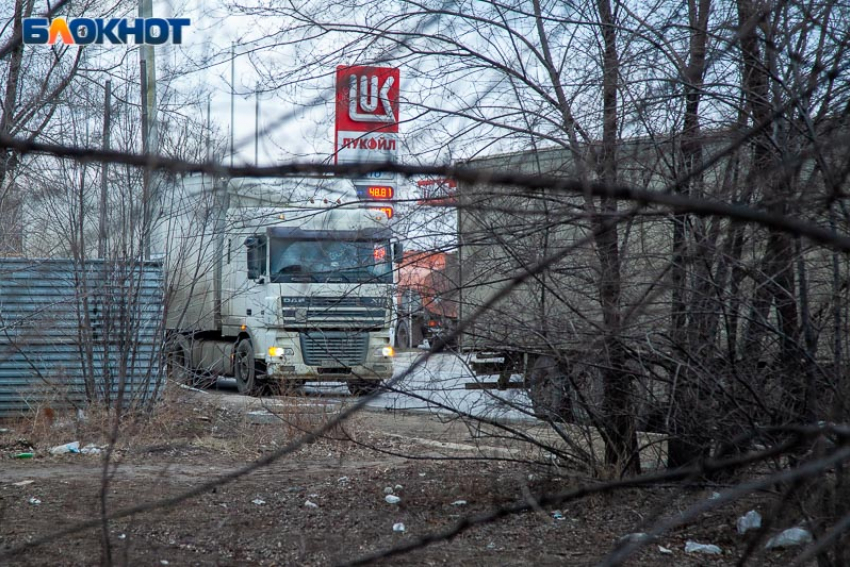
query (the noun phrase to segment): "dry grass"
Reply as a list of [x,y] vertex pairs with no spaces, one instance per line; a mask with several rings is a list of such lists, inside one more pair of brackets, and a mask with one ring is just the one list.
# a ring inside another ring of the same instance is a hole
[[84,410],[62,409],[62,404],[46,401],[33,406],[29,414],[16,418],[4,419],[0,428],[9,430],[0,436],[21,441],[40,452],[73,441],[79,441],[82,446],[92,444],[106,446],[115,433],[116,449],[129,450],[148,447],[191,444],[217,451],[258,453],[260,447],[283,443],[325,424],[336,413],[325,408],[318,408],[304,400],[296,399],[267,408],[279,417],[270,423],[257,424],[244,411],[233,411],[220,407],[208,394],[192,392],[170,384],[164,391],[162,398],[150,412],[136,411],[122,411],[118,416],[113,408],[90,403]]

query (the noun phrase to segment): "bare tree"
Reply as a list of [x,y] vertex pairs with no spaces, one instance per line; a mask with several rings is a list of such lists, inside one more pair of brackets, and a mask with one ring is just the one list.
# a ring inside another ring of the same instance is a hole
[[[666,530],[728,500],[772,486],[794,503],[820,539],[799,560],[817,554],[822,563],[843,564],[841,541],[848,526],[843,466],[847,453],[845,421],[848,290],[846,184],[847,68],[847,8],[840,4],[691,1],[685,6],[662,2],[647,7],[606,0],[574,3],[403,3],[388,9],[381,3],[353,0],[342,4],[278,2],[237,6],[243,13],[287,18],[281,32],[255,39],[259,50],[292,45],[296,55],[288,68],[266,68],[267,87],[292,87],[302,80],[328,77],[336,63],[398,64],[417,88],[406,90],[411,145],[427,161],[456,161],[476,168],[374,165],[406,175],[455,175],[460,183],[458,203],[463,311],[456,334],[465,345],[503,355],[505,379],[519,369],[530,387],[532,405],[496,399],[549,422],[558,441],[540,448],[599,477],[640,474],[641,443],[666,445],[668,471],[545,497],[538,501],[552,505],[602,491],[739,472],[758,465],[756,479],[735,486],[719,504],[702,504],[674,518],[648,520],[652,533]],[[127,126],[117,152],[96,152],[77,138],[72,148],[2,130],[7,155],[41,152],[40,164],[58,162],[54,171],[34,171],[44,195],[51,198],[50,182],[61,178],[67,207],[55,215],[67,226],[66,249],[84,259],[92,230],[91,161],[113,161],[135,190],[127,211],[114,225],[136,236],[147,231],[131,223],[139,209],[138,174],[150,162],[131,151],[138,132]],[[230,168],[201,163],[200,126],[174,112],[168,119],[174,136],[158,165],[167,179],[188,171],[265,176],[304,171],[356,175],[359,167],[288,164],[267,168]],[[317,436],[312,433],[245,468],[161,502],[103,514],[104,521],[182,502],[275,461]],[[366,559],[406,552],[531,507],[527,499],[413,544]],[[602,439],[605,467],[594,466],[593,443]],[[620,562],[635,546],[614,549],[609,564]],[[133,235],[115,250],[132,256],[136,239]],[[340,414],[341,421],[363,406],[362,400]],[[414,368],[445,347],[439,343]],[[500,434],[523,435],[502,427]]]

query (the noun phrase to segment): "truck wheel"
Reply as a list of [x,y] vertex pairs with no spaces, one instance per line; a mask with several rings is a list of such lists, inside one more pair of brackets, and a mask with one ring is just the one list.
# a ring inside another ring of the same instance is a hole
[[351,394],[355,396],[368,395],[381,389],[382,385],[380,381],[357,380],[348,383],[348,387]]
[[239,393],[245,395],[255,395],[259,393],[259,386],[257,378],[257,370],[254,353],[253,346],[250,340],[244,339],[237,344],[234,356],[234,372]]
[[164,347],[165,355],[166,375],[168,379],[177,383],[184,384],[192,386],[196,386],[195,374],[191,366],[191,355],[186,337],[176,334],[168,338]]
[[396,328],[395,343],[396,348],[401,349],[405,349],[410,348],[410,338],[409,327],[407,321],[399,321]]
[[414,319],[413,323],[413,327],[411,330],[412,347],[415,348],[422,344],[425,338],[422,323],[420,319]]
[[548,356],[540,356],[535,359],[526,382],[528,394],[531,400],[534,413],[541,419],[573,421],[573,417],[569,379],[557,360]]
[[412,323],[412,329],[410,322],[406,319],[399,321],[396,331],[396,339],[395,344],[397,348],[402,349],[416,348],[423,341],[424,337],[419,319],[415,318]]

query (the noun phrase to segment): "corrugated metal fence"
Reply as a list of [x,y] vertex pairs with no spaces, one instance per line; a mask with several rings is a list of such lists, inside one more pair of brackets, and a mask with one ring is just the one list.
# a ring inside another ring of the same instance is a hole
[[89,399],[111,404],[120,400],[124,407],[145,404],[158,396],[163,378],[159,361],[162,333],[163,290],[162,265],[157,262],[90,260],[83,263],[62,259],[39,260],[0,258],[0,416],[20,415],[43,407],[82,407]]

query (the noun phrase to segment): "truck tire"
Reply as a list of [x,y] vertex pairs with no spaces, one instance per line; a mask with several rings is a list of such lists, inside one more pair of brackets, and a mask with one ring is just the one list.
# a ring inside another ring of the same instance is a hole
[[417,348],[424,340],[425,336],[424,334],[422,320],[418,318],[414,318],[412,322],[411,337],[412,343],[412,348]]
[[255,359],[253,345],[249,339],[242,339],[238,343],[234,352],[234,373],[236,380],[237,388],[240,394],[245,395],[253,396],[260,393],[260,386],[257,374],[257,365]]
[[410,349],[415,348],[423,342],[424,338],[421,321],[419,318],[413,318],[411,327],[411,321],[405,318],[399,321],[396,330],[396,339],[395,344],[398,349]]
[[527,390],[535,415],[542,419],[551,420],[573,421],[573,412],[569,378],[563,368],[555,358],[548,356],[538,356],[532,363],[526,381]]
[[167,339],[164,347],[165,355],[166,378],[177,383],[184,384],[192,386],[196,386],[195,373],[191,365],[191,354],[189,345],[187,339],[182,335],[178,334],[174,334]]
[[401,349],[406,349],[410,348],[410,332],[408,323],[405,319],[398,322],[396,329],[395,344],[396,348]]

